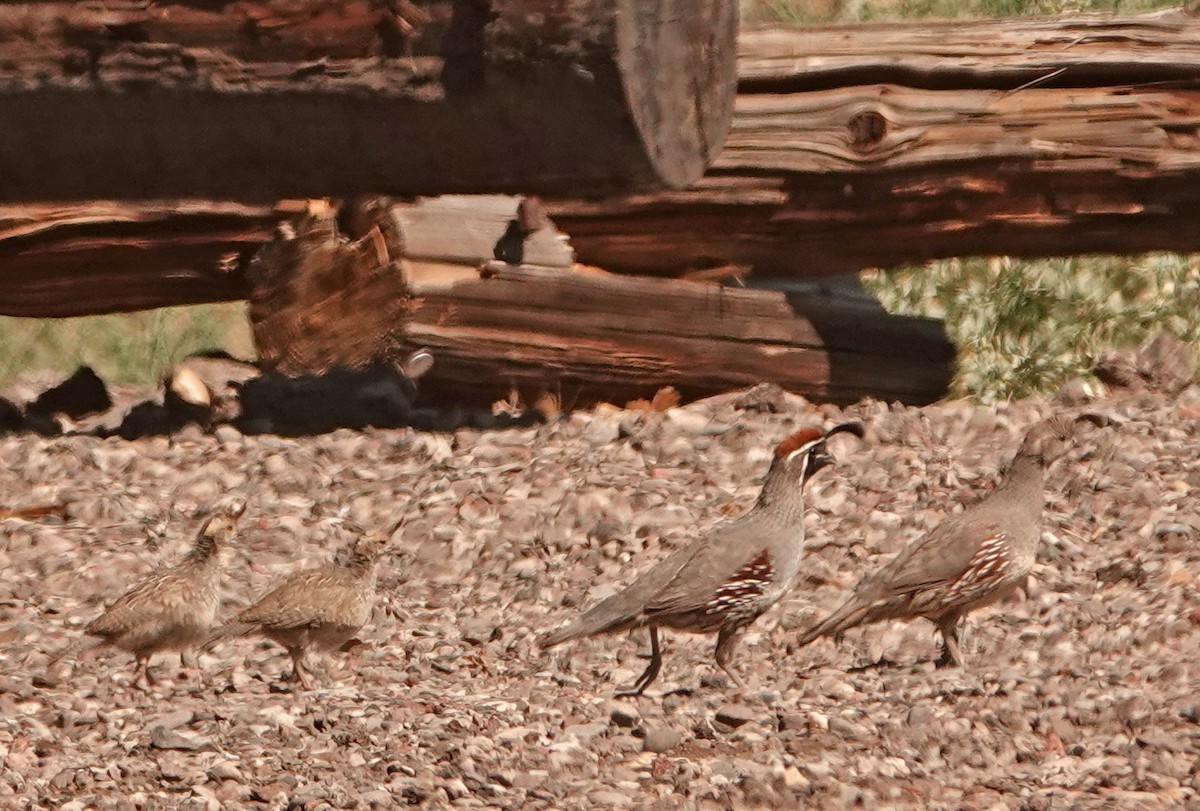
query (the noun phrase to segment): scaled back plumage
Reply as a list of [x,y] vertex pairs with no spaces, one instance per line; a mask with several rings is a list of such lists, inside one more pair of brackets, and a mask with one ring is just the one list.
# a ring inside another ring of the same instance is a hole
[[958,515],[949,517],[928,533],[909,544],[877,570],[862,577],[840,606],[800,636],[799,646],[862,625],[884,620],[923,617],[936,623],[943,636],[943,664],[962,664],[957,641],[957,622],[968,613],[1003,597],[1022,583],[1033,566],[1040,537],[1045,466],[1064,451],[1080,420],[1109,425],[1100,415],[1084,414],[1073,417],[1054,415],[1030,426],[997,486]]
[[621,631],[642,626],[650,628],[652,652],[651,662],[630,692],[638,695],[654,680],[661,664],[657,632],[658,626],[698,633],[718,632],[716,662],[736,683],[737,677],[727,665],[741,630],[779,600],[791,587],[799,568],[804,537],[803,484],[816,472],[833,461],[824,443],[832,433],[849,432],[862,436],[861,424],[847,423],[826,431],[810,427],[794,432],[775,446],[771,464],[754,507],[739,517],[722,521],[705,534],[653,564],[623,590],[592,606],[571,623],[542,637],[542,647],[551,647],[576,638]]
[[[85,627],[85,635],[99,639],[96,644],[107,644],[133,653],[137,659],[138,676],[153,684],[148,668],[149,657],[157,652],[188,649],[202,642],[209,634],[219,612],[221,575],[219,553],[220,546],[231,539],[236,531],[237,518],[245,508],[240,510],[215,514],[203,522],[188,553],[175,566],[160,568],[145,577],[111,603],[104,612]],[[69,647],[54,657],[51,664],[83,647],[85,642]]]
[[212,634],[203,646],[206,651],[223,639],[259,633],[285,647],[292,656],[297,680],[304,686],[309,686],[302,659],[309,648],[338,649],[370,621],[375,601],[377,562],[386,549],[387,538],[379,535],[367,535],[357,539],[344,550],[343,562],[295,572],[238,614],[237,619]]

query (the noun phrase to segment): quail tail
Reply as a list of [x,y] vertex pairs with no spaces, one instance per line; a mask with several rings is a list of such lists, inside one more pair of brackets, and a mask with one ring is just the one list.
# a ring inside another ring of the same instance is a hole
[[256,623],[232,622],[218,628],[200,645],[200,652],[208,652],[225,640],[246,635],[259,627]]
[[872,606],[852,597],[831,615],[802,634],[798,641],[798,646],[803,647],[822,637],[834,635],[853,628],[870,620],[869,613]]
[[542,648],[549,648],[574,639],[605,633],[615,633],[633,627],[637,624],[626,607],[625,593],[620,593],[600,602],[573,622],[562,628],[544,635],[539,643]]

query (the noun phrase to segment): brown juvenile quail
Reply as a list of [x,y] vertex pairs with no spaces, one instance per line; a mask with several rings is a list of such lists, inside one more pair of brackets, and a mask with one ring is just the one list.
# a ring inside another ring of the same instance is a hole
[[294,573],[278,586],[239,613],[236,621],[221,628],[210,637],[203,647],[206,651],[223,639],[259,633],[285,647],[292,658],[296,680],[305,690],[310,687],[303,661],[306,651],[312,647],[333,651],[347,643],[370,620],[375,602],[377,560],[384,550],[388,538],[377,535],[367,535],[352,543],[346,562]]
[[155,683],[148,669],[150,657],[160,651],[183,651],[205,641],[215,623],[219,608],[220,569],[219,547],[233,538],[237,520],[244,510],[244,502],[236,502],[204,521],[197,534],[193,547],[180,563],[173,567],[157,570],[121,596],[85,628],[87,638],[57,654],[49,665],[84,648],[110,645],[133,653],[136,658],[137,673],[134,684],[143,679],[148,687]]
[[718,634],[714,661],[738,686],[742,682],[730,668],[731,657],[742,630],[789,592],[799,568],[804,540],[804,511],[803,486],[818,470],[834,462],[826,447],[827,437],[844,431],[863,437],[861,424],[845,423],[824,431],[806,427],[779,443],[755,506],[740,517],[718,524],[713,530],[655,564],[621,592],[598,603],[572,623],[544,637],[541,643],[546,648],[580,637],[615,633],[648,626],[651,644],[650,663],[632,687],[620,695],[639,695],[657,678],[662,661],[658,635],[659,626],[687,632]]
[[[1073,421],[1058,416],[1039,422],[1030,429],[997,487],[981,500],[904,549],[880,569],[862,578],[840,608],[800,636],[799,646],[805,646],[820,637],[837,634],[856,626],[892,619],[929,618],[942,634],[943,652],[937,665],[963,665],[958,638],[958,621],[968,613],[1012,594],[1025,580],[1034,564],[1040,539],[1045,467],[1061,453],[1073,432]],[[1076,418],[1100,425],[1109,424],[1105,418],[1087,413]]]

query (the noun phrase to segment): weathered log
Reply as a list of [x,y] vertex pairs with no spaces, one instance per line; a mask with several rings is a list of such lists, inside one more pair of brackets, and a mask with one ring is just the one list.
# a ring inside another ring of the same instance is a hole
[[[547,221],[523,243],[527,266],[490,261],[496,239],[517,214],[514,200],[502,198],[437,199],[420,206],[394,206],[389,210],[388,247],[407,280],[413,303],[404,338],[409,348],[428,347],[437,361],[420,386],[429,397],[484,406],[516,391],[528,405],[548,392],[568,407],[602,401],[624,403],[673,385],[687,399],[768,381],[821,401],[852,402],[867,395],[910,403],[928,403],[946,394],[955,354],[942,325],[929,319],[892,317],[869,295],[794,294],[723,287],[715,283],[616,275],[575,264],[554,224]],[[462,227],[445,229],[448,218],[458,218]]]
[[816,400],[844,403],[866,396],[924,404],[945,395],[955,355],[939,321],[889,316],[877,303],[724,287],[718,284],[626,276],[592,271],[572,271],[490,262],[480,274],[464,272],[454,281],[446,273],[416,274],[409,280],[418,303],[406,332],[409,345],[429,347],[437,361],[421,385],[424,394],[473,404],[502,398],[513,388],[531,403],[538,393],[550,391],[568,408],[601,400],[620,402],[650,396],[660,387],[673,386],[687,399],[768,381]]
[[604,191],[685,186],[700,176],[725,139],[735,91],[737,0],[581,0],[567,4],[550,0],[422,0],[383,4],[366,0],[241,0],[236,3],[28,0],[0,6],[0,201],[182,197],[257,200],[364,193],[431,194],[461,191]]
[[729,264],[753,264],[756,275],[814,276],[963,255],[1037,256],[1200,249],[1200,142],[1195,123],[1200,117],[1200,20],[1176,13],[1130,18],[1103,16],[870,25],[744,32],[740,40],[742,83],[729,140],[708,176],[691,190],[600,201],[548,200],[549,212],[571,238],[579,260],[617,270],[675,275],[693,268]]
[[[715,169],[692,189],[604,201],[547,201],[553,219],[568,234],[581,262],[632,273],[679,275],[706,268],[752,267],[751,282],[773,274],[794,278],[971,254],[1051,255],[1156,250],[1200,250],[1200,160],[1196,132],[1200,101],[1190,85],[1200,84],[1200,21],[1186,14],[1125,18],[1097,16],[790,29],[742,33],[740,64],[746,75],[733,133]],[[27,315],[66,315],[244,297],[248,289],[235,262],[232,274],[216,270],[215,259],[271,236],[272,210],[193,201],[172,212],[168,203],[139,208],[91,206],[52,217],[38,209],[0,210],[0,312]],[[871,74],[913,87],[865,85]],[[1154,84],[1128,86],[1126,74]],[[475,220],[463,219],[462,232],[471,235]]]
[[517,207],[512,199],[483,199],[479,208],[433,207],[468,219],[470,238],[441,227],[442,219],[428,220],[429,209],[404,207],[376,210],[377,224],[364,223],[367,235],[351,243],[340,238],[331,212],[317,208],[293,228],[286,229],[251,262],[250,314],[262,365],[295,376],[339,367],[361,368],[377,360],[396,362],[417,348],[430,348],[436,362],[421,383],[429,401],[485,407],[517,390],[529,405],[548,392],[568,406],[648,397],[669,384],[688,399],[768,380],[816,399],[849,402],[867,395],[913,403],[932,401],[946,393],[954,354],[940,322],[890,316],[874,300],[728,288],[714,283],[623,276],[572,265],[550,225],[526,238],[527,254],[561,264],[557,267],[512,265],[489,258]]
[[240,263],[268,240],[279,221],[303,211],[303,203],[256,206],[205,201],[163,201],[132,203],[101,201],[75,205],[30,205],[0,209],[0,314],[33,317],[65,317],[242,299],[248,292]]
[[1200,72],[1200,18],[1174,9],[1133,16],[1091,13],[1059,16],[914,21],[847,25],[758,27],[741,31],[738,46],[739,93],[793,93],[862,85],[890,84],[925,89],[985,89],[1010,90],[1033,83],[1040,87],[1109,86],[1196,80]]

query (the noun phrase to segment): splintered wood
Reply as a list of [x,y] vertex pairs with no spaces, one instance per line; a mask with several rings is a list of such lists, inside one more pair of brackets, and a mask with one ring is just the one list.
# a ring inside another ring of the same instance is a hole
[[251,284],[250,315],[255,341],[263,366],[288,374],[319,372],[338,366],[356,368],[396,356],[411,305],[401,273],[391,261],[380,229],[373,228],[357,242],[347,242],[340,238],[332,209],[316,204],[296,227],[282,226],[275,239],[258,253],[247,272]]

